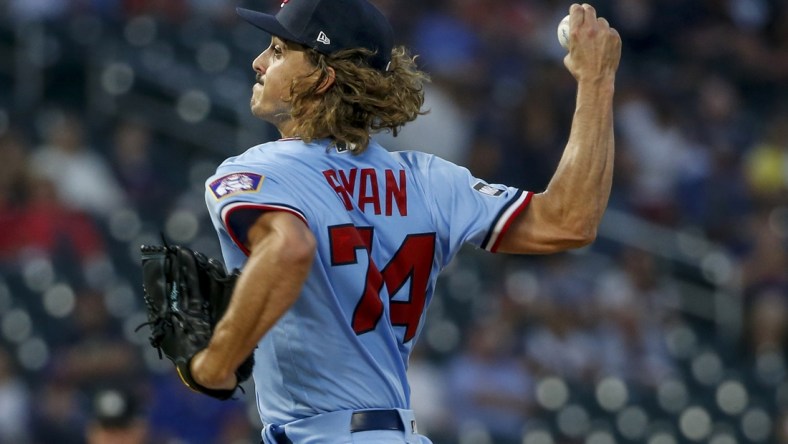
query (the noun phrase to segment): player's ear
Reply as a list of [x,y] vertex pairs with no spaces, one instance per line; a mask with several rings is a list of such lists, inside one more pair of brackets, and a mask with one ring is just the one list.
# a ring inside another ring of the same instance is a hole
[[316,93],[321,95],[327,92],[335,82],[336,76],[335,70],[331,67],[327,66],[320,82],[315,91]]

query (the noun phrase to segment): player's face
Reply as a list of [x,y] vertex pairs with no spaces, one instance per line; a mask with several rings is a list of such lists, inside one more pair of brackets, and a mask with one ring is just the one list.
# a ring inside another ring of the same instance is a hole
[[253,68],[256,73],[256,79],[251,100],[251,110],[254,115],[272,123],[277,126],[284,137],[293,136],[295,134],[287,134],[287,129],[290,118],[289,114],[290,108],[289,99],[294,79],[296,81],[313,72],[315,68],[307,58],[305,52],[297,45],[289,44],[283,40],[274,36],[269,47],[258,56],[253,62]]

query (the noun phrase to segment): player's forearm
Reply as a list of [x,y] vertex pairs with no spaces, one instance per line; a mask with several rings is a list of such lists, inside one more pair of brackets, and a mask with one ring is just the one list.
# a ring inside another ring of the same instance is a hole
[[291,239],[281,233],[273,233],[252,248],[250,256],[236,285],[230,306],[222,319],[218,324],[210,343],[206,350],[200,375],[204,377],[207,383],[227,381],[238,367],[253,350],[263,335],[269,331],[279,319],[296,302],[310,269],[314,255],[314,243],[309,239]]
[[579,82],[576,107],[569,139],[563,155],[555,173],[542,197],[551,210],[550,219],[581,244],[587,243],[593,240],[607,204],[612,184],[614,151],[613,111],[612,106],[614,90],[614,80],[610,77]]

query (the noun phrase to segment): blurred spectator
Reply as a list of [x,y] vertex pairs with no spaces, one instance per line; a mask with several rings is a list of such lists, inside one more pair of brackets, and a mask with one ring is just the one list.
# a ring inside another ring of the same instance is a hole
[[92,416],[87,426],[86,436],[88,444],[145,444],[151,442],[147,439],[149,434],[147,420],[140,408],[139,402],[132,393],[124,389],[109,388],[97,392],[92,399]]
[[21,133],[11,130],[0,135],[0,159],[4,159],[0,163],[0,261],[11,259],[13,255],[20,248],[20,240],[17,235],[18,228],[19,208],[22,204],[26,195],[27,175],[28,171],[27,154],[28,147]]
[[16,369],[9,355],[5,349],[0,346],[0,442],[4,443],[25,444],[30,443],[30,412],[31,404],[30,393],[26,383]]
[[708,168],[700,174],[685,174],[681,179],[683,187],[679,189],[676,198],[681,204],[685,222],[703,226],[712,240],[725,243],[738,244],[741,238],[734,227],[740,225],[749,209],[745,180],[740,165],[742,152],[752,143],[753,131],[752,118],[743,105],[743,99],[738,87],[725,75],[704,75],[699,84],[696,103],[697,121],[688,131],[704,146],[704,151],[709,155],[703,160],[708,162]]
[[505,174],[501,171],[507,163],[504,157],[501,140],[497,137],[495,137],[483,130],[479,130],[470,141],[471,143],[468,155],[467,166],[473,175],[477,177],[483,177],[487,180],[494,183],[499,182],[498,178]]
[[471,129],[467,113],[460,107],[448,86],[438,82],[425,86],[425,101],[423,109],[429,112],[404,126],[396,137],[391,133],[382,133],[374,137],[382,144],[392,150],[417,150],[427,152],[457,163],[464,163],[468,153]]
[[138,15],[152,15],[176,22],[181,21],[187,18],[189,13],[187,0],[123,0],[124,8],[127,15],[132,17]]
[[703,77],[697,92],[696,106],[698,115],[698,123],[691,129],[696,133],[699,140],[715,151],[728,152],[736,155],[748,147],[751,142],[753,128],[742,99],[739,89],[728,77],[721,75],[712,75]]
[[781,415],[780,415],[775,423],[775,436],[778,444],[788,444],[788,410],[783,410]]
[[753,197],[760,205],[788,204],[788,112],[783,112],[772,117],[766,124],[762,136],[748,152],[745,159],[744,165],[746,177]]
[[626,92],[619,105],[616,117],[618,131],[622,134],[630,158],[637,173],[633,178],[630,202],[638,214],[653,221],[671,225],[676,223],[678,218],[676,205],[677,183],[689,176],[704,176],[709,173],[707,156],[700,147],[695,146],[683,132],[675,112],[663,103],[661,107],[648,98],[644,91],[633,90]]
[[53,114],[52,121],[44,128],[45,144],[36,150],[31,159],[32,168],[35,173],[50,180],[54,186],[54,190],[65,205],[70,208],[84,211],[94,215],[106,217],[114,210],[124,205],[125,197],[120,186],[115,179],[105,159],[90,149],[87,145],[84,122],[75,114],[71,113]]
[[537,303],[538,307],[539,322],[527,328],[524,339],[524,352],[529,361],[534,365],[539,376],[546,374],[558,375],[573,382],[582,383],[590,383],[597,377],[601,368],[601,357],[596,353],[599,338],[592,334],[592,326],[589,322],[593,307],[593,302],[587,278],[580,273],[579,264],[571,261],[569,255],[557,255],[543,262],[546,266],[540,269],[541,285]]
[[471,84],[483,75],[479,51],[482,49],[479,36],[473,32],[467,24],[454,15],[453,11],[447,10],[434,9],[418,18],[413,33],[413,52],[419,56],[424,68],[432,76],[442,76],[452,81],[465,85]]
[[84,391],[93,392],[101,387],[115,385],[122,383],[129,385],[142,375],[140,350],[123,337],[118,326],[114,325],[106,310],[103,294],[93,291],[83,291],[76,294],[76,305],[71,317],[72,323],[71,331],[64,331],[52,338],[52,342],[62,344],[53,358],[52,369],[58,378],[74,384]]
[[19,204],[24,194],[24,185],[26,181],[25,177],[28,173],[28,152],[30,149],[28,142],[20,131],[13,129],[0,134],[0,156],[3,160],[0,164],[0,208],[7,209]]
[[426,356],[425,346],[421,344],[416,346],[411,354],[407,369],[411,396],[411,406],[416,416],[419,433],[429,436],[434,440],[439,438],[451,436],[450,417],[450,412],[446,382],[443,376],[442,369]]
[[42,444],[56,443],[61,444],[84,444],[84,428],[88,414],[82,407],[83,400],[75,386],[64,381],[52,378],[46,380],[39,386],[35,396],[32,430],[35,444]]
[[470,330],[467,339],[467,346],[448,365],[448,396],[455,425],[454,429],[459,432],[465,427],[475,422],[483,424],[496,444],[517,443],[522,435],[528,415],[534,404],[534,381],[523,362],[511,353],[516,343],[511,328],[494,318],[476,322]]
[[785,353],[788,349],[788,287],[768,286],[758,290],[745,302],[748,306],[746,323],[748,335],[746,340],[748,352],[755,357],[770,352]]
[[599,351],[602,356],[602,372],[606,375],[614,375],[646,387],[654,388],[662,381],[677,372],[665,345],[666,327],[672,324],[676,316],[675,312],[678,302],[678,294],[673,282],[658,271],[653,257],[645,252],[627,248],[619,256],[620,268],[613,268],[600,277],[595,292],[597,334],[601,339]]
[[675,281],[670,274],[661,268],[659,260],[652,254],[636,248],[623,248],[617,253],[616,262],[617,266],[608,268],[603,275],[598,277],[594,291],[597,307],[603,310],[618,310],[625,311],[636,310],[644,315],[643,322],[655,325],[670,325],[678,315],[679,303],[679,292]]
[[29,199],[21,211],[19,224],[22,228],[22,244],[28,248],[37,249],[53,254],[64,243],[75,252],[80,260],[85,261],[103,253],[103,241],[92,219],[83,214],[64,207],[57,195],[56,185],[46,178],[42,177],[31,177],[28,186]]
[[70,2],[61,0],[9,0],[8,13],[15,21],[26,22],[44,20],[54,20],[63,17],[68,11]]
[[526,334],[524,347],[526,358],[535,365],[539,375],[551,374],[560,376],[580,384],[592,382],[599,374],[602,356],[598,356],[599,338],[591,334],[579,321],[579,314],[573,311],[571,306],[556,304],[550,304],[544,313],[540,324],[531,327]]
[[167,203],[174,186],[170,178],[173,174],[166,174],[166,169],[159,163],[155,162],[153,149],[154,141],[150,129],[142,122],[126,120],[118,123],[114,128],[112,143],[112,158],[114,170],[132,206],[139,210],[146,219],[158,219],[167,207]]
[[83,14],[93,12],[106,19],[116,21],[121,19],[122,7],[123,0],[78,0],[77,14]]
[[256,436],[255,444],[259,441],[259,430],[253,430],[246,414],[246,404],[238,399],[219,402],[212,398],[194,392],[185,387],[173,370],[163,375],[152,376],[152,400],[150,413],[152,434],[154,442],[180,442],[207,444],[245,443],[249,436]]
[[108,274],[96,277],[90,270],[105,269],[107,259],[105,252],[104,241],[95,221],[86,215],[63,206],[59,200],[53,183],[44,177],[31,176],[26,185],[27,199],[19,209],[10,213],[11,217],[0,217],[1,228],[9,234],[10,239],[1,255],[9,259],[23,260],[38,255],[43,255],[51,259],[63,272],[72,276],[75,283],[82,285],[95,285],[102,279],[111,278]]
[[[747,232],[751,242],[750,248],[743,257],[741,271],[743,332],[739,342],[741,347],[738,351],[741,360],[757,367],[760,379],[773,383],[785,379],[785,366],[784,361],[788,347],[788,259],[788,249],[776,226],[773,215],[774,211],[767,213],[760,213],[750,217]],[[775,370],[763,369],[761,358],[771,356],[782,361],[782,369],[777,368],[776,381],[774,376]]]
[[528,74],[519,74],[501,82],[490,94],[494,99],[482,113],[477,108],[474,138],[468,162],[469,169],[475,174],[493,181],[507,184],[538,192],[544,190],[555,169],[566,141],[562,139],[566,129],[561,114],[572,110],[563,108],[562,101],[554,99],[558,95],[562,95],[567,81],[571,80],[571,75],[554,62],[535,62],[528,67]]
[[788,285],[788,251],[775,224],[772,211],[763,211],[747,219],[747,224],[741,227],[747,231],[747,236],[750,241],[749,248],[744,254],[741,265],[742,269],[742,287],[747,295],[753,289],[759,288],[765,285]]
[[188,6],[193,13],[204,17],[221,19],[225,17],[232,17],[235,12],[236,1],[222,0],[187,0]]

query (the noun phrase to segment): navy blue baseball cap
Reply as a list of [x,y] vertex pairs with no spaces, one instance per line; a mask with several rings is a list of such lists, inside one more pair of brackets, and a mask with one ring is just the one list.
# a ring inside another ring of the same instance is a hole
[[245,20],[255,26],[275,36],[307,46],[325,55],[329,55],[341,50],[359,48],[365,48],[375,52],[367,61],[371,67],[380,71],[387,71],[393,45],[393,29],[384,15],[373,5],[366,0],[284,0],[276,16],[238,7],[236,12]]

